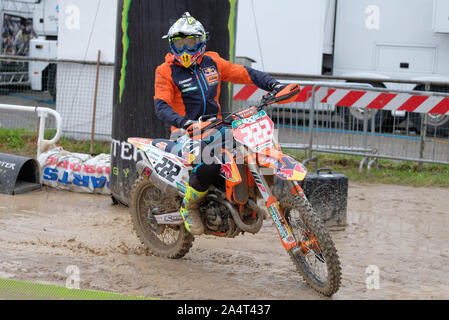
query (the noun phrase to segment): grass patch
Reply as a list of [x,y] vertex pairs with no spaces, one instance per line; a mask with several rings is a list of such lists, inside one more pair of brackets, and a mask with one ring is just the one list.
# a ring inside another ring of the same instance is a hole
[[16,129],[0,128],[0,153],[7,153],[22,156],[35,157],[37,151],[36,144],[37,140],[36,133],[26,129]]
[[35,138],[31,132],[31,131],[24,129],[14,129],[0,128],[0,146],[3,146],[14,149],[15,148],[24,148],[27,143],[32,143]]
[[99,291],[89,290],[73,289],[52,285],[6,279],[0,279],[0,299],[13,300],[156,300],[152,298],[137,296],[130,296],[114,293]]
[[[6,153],[29,157],[33,158],[36,157],[37,151],[37,132],[25,129],[16,129],[0,128],[0,153]],[[57,144],[65,150],[71,152],[81,153],[86,154],[90,154],[90,141],[80,141],[63,137],[62,137]],[[94,142],[93,155],[104,153],[110,154],[110,142]],[[44,139],[49,140],[53,138],[56,132],[56,129],[47,129],[44,134]]]
[[[366,165],[362,174],[359,173],[359,167],[362,157],[349,156],[332,154],[315,154],[318,158],[318,163],[311,161],[306,166],[311,173],[319,168],[328,168],[336,172],[343,173],[352,181],[375,183],[380,183],[402,185],[406,185],[418,187],[442,187],[449,188],[449,165],[429,164],[424,164],[421,169],[419,164],[414,162],[387,160],[378,160],[378,168],[375,167],[371,168],[371,177],[367,176]],[[288,154],[300,161],[306,158],[304,153],[293,150],[283,150]]]
[[[91,145],[90,141],[80,141],[66,138],[62,137],[57,145],[63,147],[63,149],[72,152],[87,154],[91,153],[90,152],[90,145]],[[103,153],[110,154],[110,142],[94,142],[93,154],[96,155]]]

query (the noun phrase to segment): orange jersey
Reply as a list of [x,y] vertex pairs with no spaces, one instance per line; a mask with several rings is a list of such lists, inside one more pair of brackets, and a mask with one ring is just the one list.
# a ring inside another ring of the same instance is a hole
[[155,95],[154,97],[156,113],[160,119],[176,128],[180,128],[188,120],[197,120],[201,115],[217,114],[221,112],[221,107],[219,103],[220,87],[222,81],[242,84],[255,84],[260,88],[269,91],[276,80],[267,74],[253,69],[232,63],[220,57],[218,53],[214,52],[207,52],[198,60],[196,64],[188,68],[182,66],[174,60],[174,56],[170,53],[166,55],[165,62],[156,68],[155,83]]

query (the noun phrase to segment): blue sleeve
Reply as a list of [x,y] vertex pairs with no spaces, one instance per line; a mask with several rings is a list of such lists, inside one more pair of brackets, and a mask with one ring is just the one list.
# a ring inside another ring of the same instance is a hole
[[277,83],[277,80],[268,74],[264,72],[253,69],[250,67],[245,67],[251,79],[256,86],[266,91],[271,91],[274,84]]
[[161,99],[155,99],[155,110],[158,117],[158,118],[164,122],[169,124],[175,127],[180,128],[182,127],[185,121],[185,118],[174,111],[172,107],[163,100]]

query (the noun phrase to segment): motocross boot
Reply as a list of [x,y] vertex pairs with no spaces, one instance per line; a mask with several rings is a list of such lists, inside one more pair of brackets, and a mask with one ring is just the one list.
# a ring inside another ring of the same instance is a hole
[[191,234],[195,235],[199,235],[204,233],[204,225],[201,219],[201,215],[199,209],[200,202],[204,199],[208,192],[208,190],[201,192],[196,190],[187,183],[187,188],[181,207],[180,212],[182,216],[186,228]]

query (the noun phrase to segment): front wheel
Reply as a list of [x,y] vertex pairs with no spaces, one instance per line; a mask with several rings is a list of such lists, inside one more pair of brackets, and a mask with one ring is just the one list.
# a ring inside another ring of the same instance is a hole
[[296,239],[298,246],[288,251],[290,256],[296,266],[298,271],[302,276],[308,285],[318,292],[326,296],[330,296],[337,292],[339,288],[341,280],[341,269],[337,251],[328,231],[324,226],[319,217],[307,201],[306,199],[297,195],[289,195],[280,201],[280,205],[283,211],[287,221]]
[[192,245],[194,238],[185,228],[184,224],[178,225],[163,225],[157,224],[152,215],[156,211],[165,209],[167,203],[171,202],[172,199],[166,198],[160,190],[143,177],[139,177],[134,184],[131,193],[130,211],[134,228],[138,236],[141,241],[153,255],[161,257],[176,259],[183,257],[188,252]]

